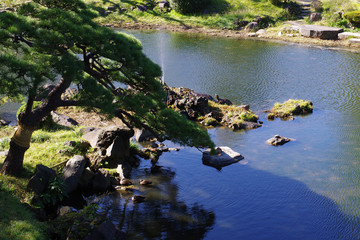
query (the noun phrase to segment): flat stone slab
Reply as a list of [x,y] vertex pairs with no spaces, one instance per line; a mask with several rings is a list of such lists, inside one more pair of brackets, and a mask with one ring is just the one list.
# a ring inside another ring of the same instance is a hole
[[349,39],[349,42],[354,43],[360,43],[360,39],[356,38],[351,38],[353,39]]
[[238,162],[244,158],[241,154],[234,151],[230,148],[225,146],[221,146],[221,147],[216,148],[217,154],[215,155],[211,155],[210,152],[212,150],[208,149],[203,152],[203,158],[202,156],[203,164],[206,165],[211,166],[220,169],[225,166],[231,165],[232,164]]
[[271,145],[275,146],[282,145],[286,143],[291,141],[291,139],[289,138],[283,137],[279,135],[275,135],[275,136],[267,140],[266,142]]
[[346,38],[353,37],[360,38],[360,33],[344,32],[338,34],[338,39],[343,40],[348,39]]
[[344,29],[340,28],[328,27],[316,25],[304,25],[300,27],[300,34],[303,36],[313,38],[318,38],[328,40],[337,40],[338,38],[338,34],[344,31],[342,30]]

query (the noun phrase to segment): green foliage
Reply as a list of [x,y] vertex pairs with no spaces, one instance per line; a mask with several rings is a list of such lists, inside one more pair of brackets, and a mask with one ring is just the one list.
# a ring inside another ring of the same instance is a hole
[[[99,225],[105,220],[102,216],[98,215],[97,212],[99,207],[95,205],[90,205],[85,207],[85,208],[78,212],[72,212],[59,217],[49,223],[51,230],[52,228],[52,232],[56,237],[56,239],[85,239],[92,230]],[[68,236],[69,232],[67,231],[72,227],[77,230],[72,232],[71,238]]]
[[344,14],[344,18],[348,20],[352,25],[356,27],[360,27],[360,10],[356,11],[349,12]]
[[258,116],[257,116],[252,112],[243,112],[240,114],[240,118],[245,121],[254,122],[256,122],[258,120]]
[[313,8],[315,12],[320,12],[320,13],[324,11],[323,4],[321,1],[317,0],[313,1],[312,1],[310,5],[311,5],[311,8]]
[[207,118],[205,118],[205,125],[208,126],[217,126],[219,123],[218,122],[215,118],[209,117]]
[[71,145],[70,146],[66,146],[65,149],[66,154],[70,156],[79,155],[83,155],[87,153],[87,152],[90,148],[90,145],[85,141],[81,140],[79,141],[71,141]]
[[198,13],[202,11],[207,8],[210,2],[209,0],[170,0],[170,4],[173,9],[178,12],[183,14]]
[[48,187],[45,192],[40,196],[43,204],[46,206],[54,206],[58,203],[62,201],[65,196],[66,198],[66,194],[64,190],[64,183],[61,178],[57,177],[55,177],[55,178],[49,181],[49,183]]
[[[182,116],[171,114],[164,103],[166,97],[158,77],[162,75],[160,67],[151,61],[142,51],[142,44],[133,37],[106,27],[101,26],[93,21],[98,16],[80,0],[53,1],[49,0],[35,0],[21,5],[16,13],[7,12],[0,14],[0,79],[0,94],[11,96],[24,95],[31,99],[39,95],[45,84],[52,83],[63,86],[55,89],[62,93],[72,84],[76,85],[78,91],[69,99],[54,99],[61,94],[50,96],[47,92],[42,103],[35,103],[33,110],[21,119],[35,119],[46,116],[46,111],[50,112],[63,105],[68,106],[74,105],[100,109],[103,113],[114,114],[119,108],[121,113],[116,115],[135,125],[145,124],[153,128],[163,135],[175,136],[174,140],[183,144],[210,144],[209,137],[203,129],[190,125],[182,118],[177,120],[184,127],[189,127],[196,132],[182,131],[177,127],[177,134],[172,130],[173,124],[165,122]],[[205,136],[205,141],[190,139],[198,136]],[[45,125],[50,129],[54,127],[50,122]],[[185,133],[189,136],[179,136]]]
[[9,137],[5,137],[5,138],[0,139],[0,151],[8,150],[10,146],[10,139]]
[[290,99],[282,103],[275,103],[273,107],[268,115],[268,119],[274,119],[275,117],[286,118],[295,115],[310,113],[313,111],[313,106],[312,102],[304,100],[298,100]]
[[135,142],[131,141],[130,140],[130,145],[129,149],[130,155],[135,155],[139,153],[140,149],[139,145]]
[[280,6],[285,2],[282,0],[270,0],[271,4],[275,5],[276,6]]

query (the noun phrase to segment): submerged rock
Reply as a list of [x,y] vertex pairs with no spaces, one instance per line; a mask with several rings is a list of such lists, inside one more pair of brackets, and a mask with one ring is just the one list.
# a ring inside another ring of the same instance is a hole
[[8,121],[1,119],[0,120],[0,126],[6,126],[10,124],[11,122],[12,121]]
[[219,146],[216,150],[217,154],[215,155],[210,154],[211,149],[207,149],[207,150],[203,152],[203,158],[202,156],[203,164],[206,165],[211,166],[220,169],[225,166],[231,165],[232,164],[238,162],[244,158],[241,154],[234,151],[231,148],[224,146],[220,147]]
[[275,135],[275,136],[267,140],[267,143],[274,146],[282,145],[292,140],[289,138],[283,137],[279,135]]
[[102,223],[91,232],[85,239],[86,240],[96,240],[100,239],[107,240],[117,239],[119,240],[126,239],[125,233],[116,228],[114,224],[113,223],[109,221],[106,221]]

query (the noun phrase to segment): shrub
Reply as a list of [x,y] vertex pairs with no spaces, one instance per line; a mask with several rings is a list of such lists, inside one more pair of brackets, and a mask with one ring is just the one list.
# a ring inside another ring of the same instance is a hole
[[284,1],[278,0],[270,0],[271,4],[275,5],[276,6],[281,6],[283,2]]
[[57,177],[56,177],[50,181],[45,193],[44,192],[41,196],[42,203],[45,205],[55,206],[58,203],[62,201],[64,197],[67,197],[66,192],[65,194],[64,187],[65,189],[64,183],[61,178]]
[[313,1],[311,4],[311,9],[312,7],[315,11],[316,12],[320,12],[320,13],[324,11],[323,5],[321,1],[317,0]]
[[360,10],[356,11],[350,12],[344,14],[344,18],[348,20],[354,27],[360,27]]
[[217,120],[215,118],[209,117],[205,119],[205,125],[208,126],[217,126],[219,124]]
[[289,2],[285,5],[284,9],[288,12],[290,16],[296,16],[300,15],[302,10],[300,5],[296,2],[292,1],[290,2]]
[[1,139],[0,140],[0,151],[5,151],[3,150],[9,149],[10,145],[10,138],[6,137]]
[[207,8],[210,2],[209,0],[171,0],[170,3],[171,6],[175,11],[183,14],[198,13],[202,11]]

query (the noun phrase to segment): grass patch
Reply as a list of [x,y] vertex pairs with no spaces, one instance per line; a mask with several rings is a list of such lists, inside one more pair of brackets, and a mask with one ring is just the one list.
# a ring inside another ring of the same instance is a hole
[[268,119],[273,119],[278,117],[281,118],[285,119],[294,115],[298,115],[302,114],[311,113],[313,110],[313,106],[312,102],[305,100],[298,100],[290,99],[282,103],[275,103],[273,107],[268,115]]
[[[30,203],[32,194],[26,191],[26,187],[29,179],[34,172],[37,164],[41,164],[50,167],[67,159],[69,159],[69,155],[60,154],[59,151],[65,148],[63,144],[67,141],[74,141],[79,140],[79,129],[71,130],[48,131],[40,130],[35,131],[31,140],[31,146],[25,155],[24,162],[24,173],[19,177],[5,176],[0,174],[0,239],[50,239],[47,235],[47,228],[45,223],[39,222],[31,211],[24,203]],[[0,128],[0,137],[1,135],[0,146],[0,150],[8,150],[8,142],[14,131],[13,127]],[[0,156],[0,167],[6,157]]]
[[25,187],[27,183],[27,179],[20,179],[12,177],[0,175],[0,230],[0,239],[22,240],[25,239],[34,240],[49,239],[47,235],[47,228],[45,223],[38,222],[31,210],[22,203],[24,200],[24,196],[30,195],[25,192]]
[[[130,0],[113,3],[114,2],[99,0],[85,0],[92,8],[100,13],[104,13],[109,7],[115,7],[115,9],[105,16],[101,16],[96,20],[100,23],[104,24],[108,23],[118,25],[119,22],[125,23],[149,23],[153,25],[158,24],[187,25],[185,26],[200,27],[223,28],[233,29],[235,19],[251,21],[258,16],[269,16],[277,19],[282,14],[283,9],[272,4],[267,0],[259,0],[255,1],[251,0],[213,0],[210,5],[205,8],[210,14],[194,14],[190,15],[186,14],[181,14],[174,11],[167,12],[163,12],[157,7],[151,10],[147,10],[146,12],[141,12],[136,9],[131,11],[130,8],[141,4],[145,4],[145,1],[139,0]],[[120,11],[125,8],[127,11]]]
[[224,118],[238,119],[239,120],[253,122],[257,122],[258,118],[259,117],[250,110],[247,110],[245,107],[233,105],[224,105],[211,101],[209,101],[209,106],[213,109],[217,109]]

